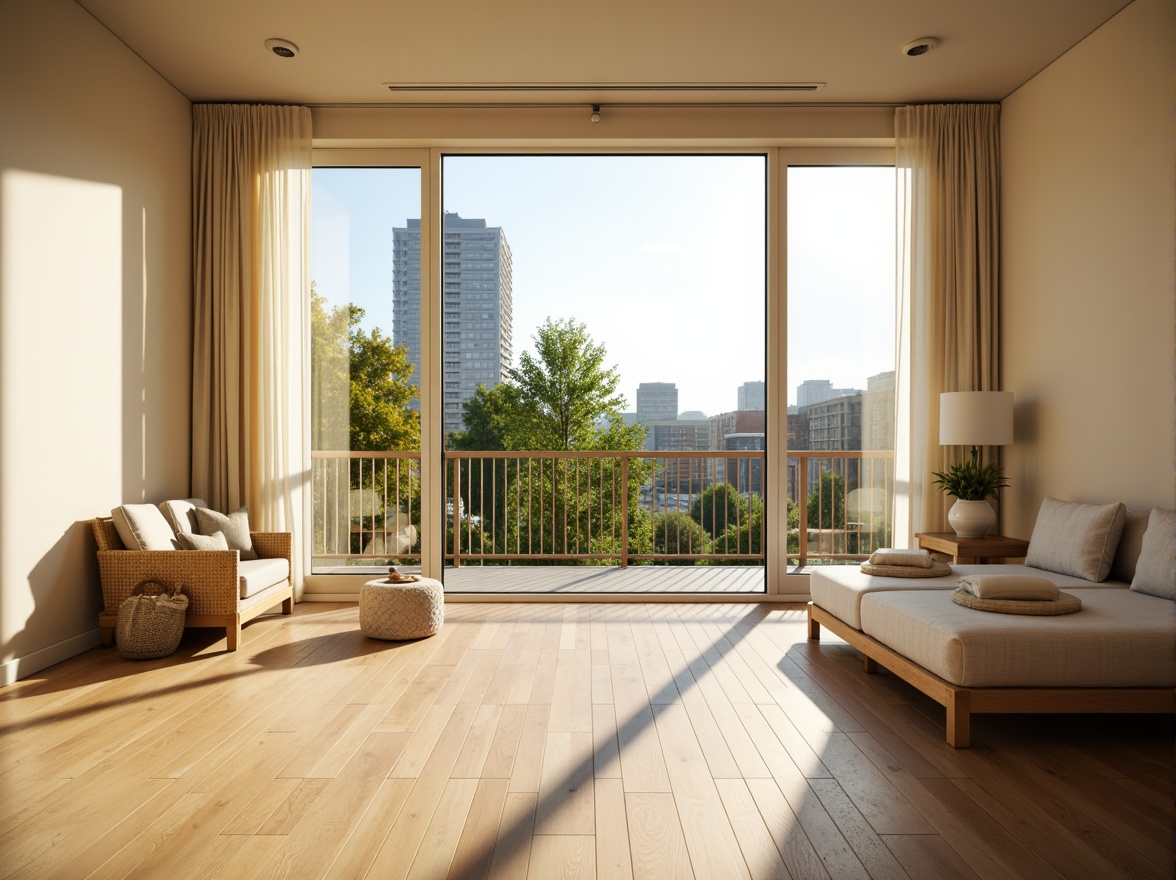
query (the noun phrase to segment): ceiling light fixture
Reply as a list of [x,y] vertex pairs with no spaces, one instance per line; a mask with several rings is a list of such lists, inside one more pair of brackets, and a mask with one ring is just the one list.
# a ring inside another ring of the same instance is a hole
[[922,37],[907,43],[902,49],[903,54],[909,57],[915,57],[923,55],[937,47],[940,41],[934,37]]
[[592,104],[592,112],[589,120],[593,123],[598,123],[601,121],[600,108],[600,104]]
[[276,38],[266,39],[264,46],[276,55],[283,58],[293,58],[299,53],[299,47],[295,44],[287,40]]

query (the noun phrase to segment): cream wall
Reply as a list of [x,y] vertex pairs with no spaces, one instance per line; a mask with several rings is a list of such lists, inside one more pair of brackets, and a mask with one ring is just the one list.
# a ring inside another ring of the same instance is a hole
[[190,103],[72,0],[5,0],[0,11],[0,685],[25,676],[98,643],[96,618],[101,603],[93,541],[87,520],[121,503],[186,495],[189,480],[190,316]]
[[1176,373],[1176,223],[1174,161],[1176,157],[1176,6],[1169,0],[1138,0],[1004,101],[1002,108],[1002,386],[1016,394],[1016,443],[1004,452],[1012,487],[1005,492],[1002,527],[1008,534],[1028,538],[1043,496],[1086,502],[1124,501],[1130,509],[1144,510],[1176,503]]

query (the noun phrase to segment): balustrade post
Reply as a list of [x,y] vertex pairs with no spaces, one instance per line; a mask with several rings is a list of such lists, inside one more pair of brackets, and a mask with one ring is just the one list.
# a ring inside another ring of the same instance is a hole
[[621,481],[622,491],[621,508],[622,512],[621,535],[621,567],[627,569],[629,549],[629,489],[628,466],[629,460],[628,456],[621,456]]
[[460,499],[460,458],[453,458],[454,483],[453,508],[453,568],[460,568],[460,512],[461,508]]
[[800,464],[799,468],[801,488],[799,505],[798,546],[798,564],[802,569],[807,563],[807,555],[808,533],[807,512],[809,492],[809,480],[808,457],[803,454],[799,456]]

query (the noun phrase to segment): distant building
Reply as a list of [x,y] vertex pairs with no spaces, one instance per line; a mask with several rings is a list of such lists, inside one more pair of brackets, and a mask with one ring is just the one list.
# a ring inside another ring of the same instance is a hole
[[750,381],[742,384],[738,389],[737,411],[766,410],[766,385],[764,381]]
[[[734,486],[740,494],[763,495],[763,457],[741,457],[725,459],[725,477],[724,481]],[[762,451],[766,449],[766,435],[762,432],[755,433],[738,433],[728,434],[724,439],[724,449],[742,451]]]
[[[447,433],[463,429],[463,405],[480,384],[492,387],[503,381],[512,362],[512,254],[501,227],[488,227],[485,219],[463,218],[455,213],[445,213],[443,223],[443,295],[442,336],[443,430]],[[420,325],[420,259],[421,231],[419,219],[409,219],[405,227],[393,228],[393,343],[406,345],[414,371],[413,381],[419,383],[421,366]]]
[[652,382],[639,384],[636,393],[636,413],[638,422],[647,425],[655,422],[676,420],[678,412],[678,390],[675,383]]
[[887,451],[895,449],[895,371],[887,371],[868,378],[867,389],[862,395],[861,430],[862,450]]
[[797,387],[797,405],[800,409],[838,397],[848,396],[859,393],[857,389],[844,388],[840,389],[832,387],[831,380],[806,380]]
[[688,411],[677,414],[677,419],[682,420],[694,420],[694,421],[707,419],[707,415],[701,411]]
[[[674,419],[657,422],[642,422],[649,430],[645,443],[646,450],[656,452],[706,451],[710,448],[710,420],[686,420]],[[656,482],[664,491],[683,494],[700,491],[711,482],[713,459],[707,455],[695,458],[666,458],[662,463]]]

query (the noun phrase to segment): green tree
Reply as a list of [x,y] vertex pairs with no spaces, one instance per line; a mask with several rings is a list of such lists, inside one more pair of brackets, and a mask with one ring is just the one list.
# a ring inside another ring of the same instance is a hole
[[311,320],[313,424],[312,449],[348,449],[352,451],[386,451],[419,449],[420,439],[419,413],[409,407],[419,389],[411,383],[413,369],[406,346],[397,346],[377,327],[366,333],[360,325],[365,313],[362,308],[348,303],[331,309],[312,284]]
[[491,389],[481,388],[463,404],[466,429],[450,437],[451,448],[467,450],[633,450],[642,448],[645,428],[625,425],[621,413],[625,398],[616,392],[621,378],[615,366],[605,368],[606,348],[592,339],[583,323],[548,318],[534,336],[536,356],[524,351],[517,367],[508,370],[508,381]]
[[810,494],[807,503],[807,524],[808,528],[835,529],[844,529],[846,524],[845,507],[846,494],[844,477],[832,471],[822,471],[817,485]]
[[694,498],[691,506],[690,515],[711,537],[716,537],[728,529],[729,525],[743,524],[747,521],[748,506],[735,487],[728,483],[710,485]]
[[[480,387],[464,404],[465,429],[448,437],[450,449],[474,451],[634,451],[643,448],[645,428],[625,425],[621,412],[625,398],[616,392],[620,377],[615,367],[605,367],[606,349],[592,339],[581,322],[548,319],[534,335],[535,355],[526,352],[504,382],[492,388]],[[489,552],[580,554],[620,554],[621,472],[619,459],[531,459],[521,456],[489,464],[484,461],[460,462],[461,509],[480,520],[481,544]],[[629,466],[629,548],[634,552],[648,552],[650,529],[638,505],[639,486],[648,479],[649,465],[632,461]]]
[[[672,512],[654,516],[652,534],[653,552],[657,554],[706,554],[711,552],[712,546],[711,536],[689,515],[683,512]],[[666,560],[661,564],[680,565],[694,565],[696,560],[689,559]]]

